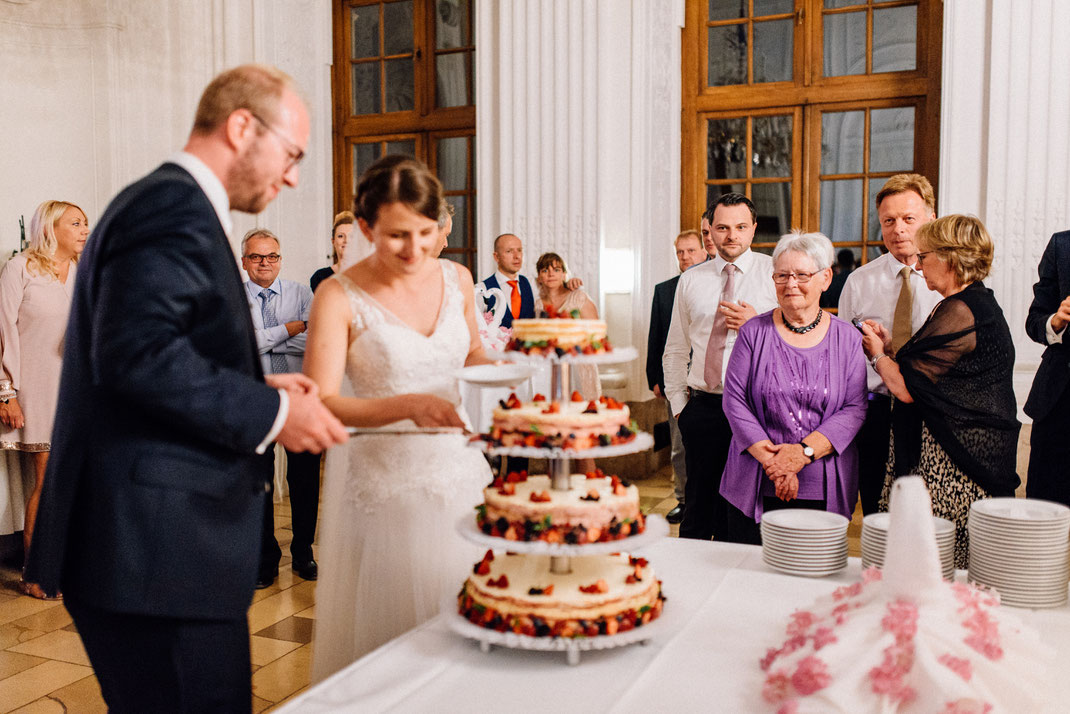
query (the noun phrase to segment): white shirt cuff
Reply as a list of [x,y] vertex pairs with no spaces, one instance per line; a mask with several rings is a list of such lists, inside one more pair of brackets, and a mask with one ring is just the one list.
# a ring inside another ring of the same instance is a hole
[[270,430],[264,439],[256,448],[255,453],[260,454],[264,454],[269,446],[273,443],[281,430],[285,422],[288,415],[289,405],[289,397],[287,392],[283,389],[279,389],[280,400],[278,412]]
[[686,390],[682,392],[676,393],[668,397],[671,411],[672,410],[674,417],[679,415],[688,402],[688,398]]
[[1061,344],[1063,339],[1063,335],[1065,332],[1065,328],[1059,332],[1055,332],[1052,326],[1052,320],[1054,314],[1047,319],[1046,324],[1046,336],[1048,345],[1055,344]]

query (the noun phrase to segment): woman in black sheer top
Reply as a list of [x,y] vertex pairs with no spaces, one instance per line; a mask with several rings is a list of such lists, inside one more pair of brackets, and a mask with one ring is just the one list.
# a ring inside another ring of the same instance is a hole
[[932,497],[934,514],[956,523],[955,559],[957,568],[967,568],[969,547],[966,524],[971,503],[981,498],[1011,496],[1020,482],[1015,469],[1019,425],[1012,383],[1014,348],[1007,322],[991,290],[981,283],[990,271],[994,249],[991,238],[980,220],[972,216],[950,215],[921,226],[917,234],[920,267],[929,287],[944,296],[925,323],[895,355],[888,354],[888,330],[873,322],[864,323],[863,348],[894,398],[892,436],[882,508],[886,508],[890,483],[899,476],[916,473],[925,479]]

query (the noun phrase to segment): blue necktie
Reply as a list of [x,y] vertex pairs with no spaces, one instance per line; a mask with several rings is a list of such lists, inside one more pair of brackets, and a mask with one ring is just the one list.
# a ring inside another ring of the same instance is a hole
[[[276,314],[272,291],[266,288],[260,291],[259,296],[262,302],[262,316],[264,327],[267,328],[278,326],[279,324]],[[269,353],[272,374],[278,374],[287,373],[289,369],[285,356],[274,352]]]

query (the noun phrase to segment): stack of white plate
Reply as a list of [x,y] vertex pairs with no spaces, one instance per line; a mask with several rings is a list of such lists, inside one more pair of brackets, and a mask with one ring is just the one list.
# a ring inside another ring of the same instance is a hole
[[[861,552],[863,569],[870,567],[883,568],[890,520],[888,513],[876,513],[863,517],[861,536]],[[951,521],[937,517],[933,517],[937,545],[940,558],[943,579],[951,581],[954,577],[954,561],[955,527]]]
[[801,509],[785,509],[763,513],[761,526],[763,561],[775,569],[788,574],[810,577],[821,577],[835,573],[847,566],[847,532],[848,519],[838,514],[821,511]]
[[971,506],[968,525],[970,539],[969,580],[995,588],[1000,593],[1002,604],[1031,608],[1057,607],[1067,601],[1070,543],[1070,509],[1061,504],[1033,499],[995,498],[976,501]]

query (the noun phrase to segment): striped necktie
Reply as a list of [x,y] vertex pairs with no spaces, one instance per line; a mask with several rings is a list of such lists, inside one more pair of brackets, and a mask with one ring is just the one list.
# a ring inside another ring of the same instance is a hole
[[[274,299],[274,294],[270,289],[266,288],[260,291],[259,296],[262,302],[262,313],[263,323],[265,328],[274,327],[279,325],[276,313]],[[275,374],[287,373],[289,369],[285,355],[271,351],[269,355],[271,368],[271,372]]]

